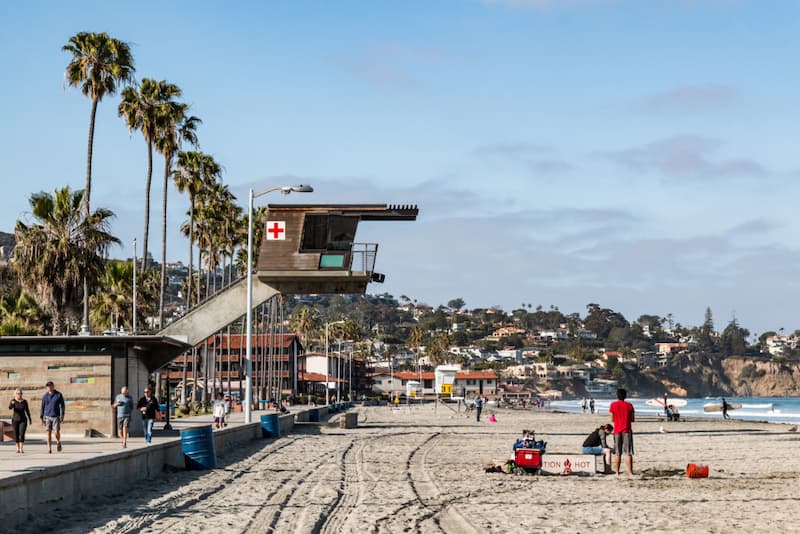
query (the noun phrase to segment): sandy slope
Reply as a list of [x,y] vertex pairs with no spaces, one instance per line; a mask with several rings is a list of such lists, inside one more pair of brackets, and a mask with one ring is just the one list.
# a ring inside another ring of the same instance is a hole
[[507,460],[512,443],[522,428],[535,428],[539,438],[548,441],[548,451],[575,452],[585,436],[606,416],[498,411],[498,424],[478,423],[441,406],[434,415],[432,406],[395,412],[382,408],[360,408],[360,428],[352,430],[311,426],[278,441],[255,443],[221,460],[221,468],[209,473],[173,472],[148,482],[132,485],[127,496],[102,499],[46,514],[27,527],[37,531],[58,517],[61,532],[323,532],[450,532],[454,533],[555,531],[586,532],[599,528],[609,531],[729,532],[735,530],[768,531],[796,529],[795,516],[800,507],[800,437],[783,425],[703,420],[666,424],[652,420],[636,423],[636,472],[682,470],[689,461],[710,464],[712,478],[692,481],[680,475],[620,477],[599,475],[594,477],[520,476],[483,473],[483,464]]

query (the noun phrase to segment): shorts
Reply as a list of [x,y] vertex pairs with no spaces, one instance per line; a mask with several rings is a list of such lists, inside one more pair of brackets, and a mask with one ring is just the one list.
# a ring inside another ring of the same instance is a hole
[[586,454],[599,455],[603,454],[604,449],[602,447],[598,446],[599,447],[582,447],[582,454]]
[[129,416],[118,417],[117,424],[119,429],[128,429],[130,424],[131,417]]
[[633,434],[626,432],[624,433],[614,434],[614,454],[619,455],[625,455],[632,456],[634,453]]
[[54,430],[56,431],[60,431],[61,422],[59,417],[51,417],[47,416],[44,418],[45,422],[45,427],[46,431],[50,431]]
[[214,423],[224,423],[224,417],[214,417]]

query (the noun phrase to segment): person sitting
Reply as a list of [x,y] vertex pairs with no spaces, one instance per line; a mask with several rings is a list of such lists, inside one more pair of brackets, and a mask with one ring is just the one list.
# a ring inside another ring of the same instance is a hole
[[678,411],[675,407],[675,406],[670,404],[668,407],[667,412],[667,417],[668,421],[679,421],[680,415]]
[[513,448],[515,450],[521,448],[534,448],[535,442],[535,431],[531,430],[522,430],[523,437],[518,440],[514,443]]
[[582,454],[603,455],[603,460],[604,468],[603,472],[607,474],[611,472],[611,449],[607,442],[607,436],[613,433],[613,424],[604,424],[593,431],[584,441],[582,447]]

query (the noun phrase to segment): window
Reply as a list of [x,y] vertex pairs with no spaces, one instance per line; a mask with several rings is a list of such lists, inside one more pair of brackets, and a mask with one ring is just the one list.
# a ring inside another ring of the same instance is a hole
[[305,214],[300,252],[317,251],[351,251],[358,222],[358,217],[324,214]]

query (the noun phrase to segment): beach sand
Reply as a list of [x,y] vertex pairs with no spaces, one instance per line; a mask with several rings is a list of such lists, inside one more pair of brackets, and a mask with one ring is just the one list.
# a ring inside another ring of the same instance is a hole
[[[530,411],[489,410],[497,415],[498,423],[477,422],[444,406],[429,406],[393,411],[385,407],[358,408],[359,428],[346,430],[330,425],[301,425],[295,433],[276,441],[256,442],[220,459],[220,468],[210,472],[168,472],[158,478],[129,486],[124,494],[100,498],[65,509],[44,511],[23,530],[37,531],[58,521],[59,532],[265,532],[308,533],[486,532],[509,533],[538,531],[587,532],[597,529],[614,532],[767,532],[800,530],[800,436],[787,425],[703,419],[669,424],[652,418],[635,423],[635,476],[520,476],[484,472],[485,465],[502,463],[511,457],[511,445],[525,427],[535,429],[538,438],[548,442],[548,452],[576,453],[585,437],[608,416]],[[688,462],[709,464],[709,479],[686,479],[685,468]]]

